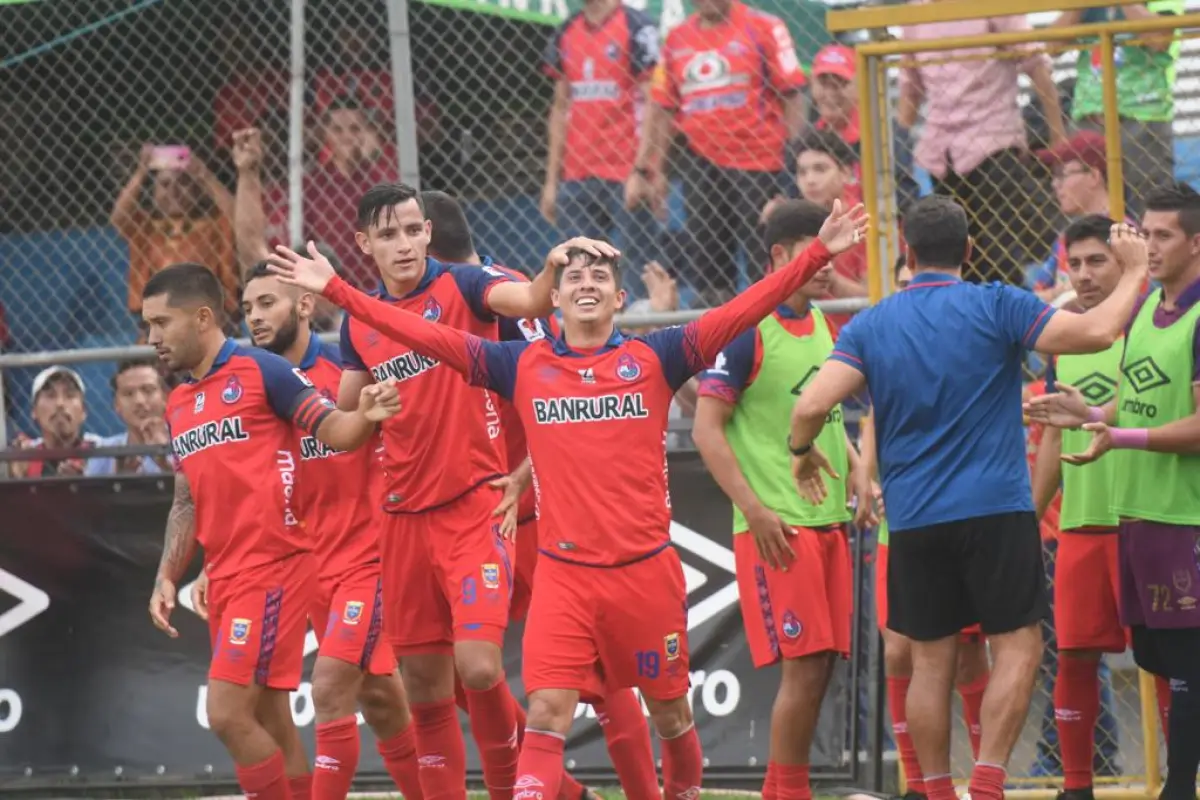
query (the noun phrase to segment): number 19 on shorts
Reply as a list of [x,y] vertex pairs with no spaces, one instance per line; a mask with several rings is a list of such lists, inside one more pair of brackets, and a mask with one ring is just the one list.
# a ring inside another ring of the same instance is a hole
[[658,651],[654,650],[644,651],[636,651],[637,669],[638,677],[642,678],[655,679],[659,677],[660,669],[660,655]]

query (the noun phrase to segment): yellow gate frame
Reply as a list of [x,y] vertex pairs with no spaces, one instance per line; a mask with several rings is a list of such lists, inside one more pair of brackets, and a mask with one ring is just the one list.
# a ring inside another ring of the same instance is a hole
[[[885,116],[887,86],[881,78],[884,59],[923,52],[1042,43],[1069,43],[1084,39],[1098,39],[1101,50],[1108,186],[1111,214],[1119,220],[1125,213],[1121,139],[1116,90],[1115,41],[1117,36],[1200,28],[1200,12],[1145,20],[1123,21],[945,39],[937,41],[885,41],[862,43],[856,47],[860,118],[864,121],[861,131],[861,161],[864,202],[875,218],[875,231],[867,239],[870,299],[874,304],[884,296],[885,282],[891,284],[891,272],[881,262],[884,243],[893,236],[896,220],[895,191],[880,192],[880,187],[894,186],[891,164],[891,119]],[[1045,0],[947,0],[927,4],[878,7],[827,13],[827,24],[831,32],[1009,15],[1047,10]],[[1104,800],[1140,800],[1157,797],[1161,787],[1156,690],[1152,676],[1139,669],[1139,692],[1145,767],[1145,787],[1096,786],[1095,796]],[[1103,7],[1128,3],[1134,0],[1056,0],[1057,10]],[[1012,798],[1053,798],[1057,789],[1020,789],[1005,791]],[[1097,778],[1097,784],[1122,780],[1118,778]]]

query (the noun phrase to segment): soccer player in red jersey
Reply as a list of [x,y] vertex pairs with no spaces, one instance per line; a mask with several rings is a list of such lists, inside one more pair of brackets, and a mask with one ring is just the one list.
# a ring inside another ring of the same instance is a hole
[[846,214],[838,206],[816,241],[791,263],[730,302],[686,326],[659,330],[643,338],[625,338],[612,322],[623,302],[617,258],[569,248],[567,263],[558,267],[554,301],[563,314],[563,336],[531,342],[490,342],[360,294],[339,279],[310,242],[310,259],[280,247],[270,263],[282,276],[324,296],[388,335],[467,375],[473,384],[489,386],[515,404],[527,436],[538,503],[540,559],[524,644],[523,674],[530,697],[529,720],[519,766],[514,800],[557,797],[565,742],[580,694],[598,694],[602,687],[639,686],[661,738],[666,797],[686,800],[699,794],[703,758],[687,698],[689,675],[685,586],[680,559],[670,546],[665,437],[670,402],[679,386],[702,369],[738,334],[760,321],[838,253],[858,242],[867,224],[861,206]]
[[[383,425],[386,518],[381,534],[385,631],[400,662],[415,724],[422,787],[427,800],[465,797],[465,748],[457,718],[454,685],[456,671],[466,689],[472,732],[480,751],[486,783],[494,800],[511,800],[517,757],[517,705],[504,678],[501,647],[507,622],[512,576],[512,543],[501,539],[492,513],[502,493],[488,484],[504,474],[504,457],[499,447],[500,421],[491,393],[468,385],[454,371],[358,320],[347,317],[342,330],[343,373],[338,404],[352,408],[363,386],[395,378],[405,413]],[[446,264],[426,257],[431,228],[416,190],[401,184],[383,184],[367,192],[359,203],[357,242],[380,270],[382,301],[481,338],[498,339],[498,316],[537,319],[551,309],[552,275],[524,284],[495,269]],[[616,251],[600,243],[585,245],[598,253]]]
[[[526,618],[532,595],[534,570],[538,559],[536,509],[526,438],[521,421],[512,403],[501,399],[498,406],[510,474],[492,483],[506,492],[496,510],[515,536],[515,558],[510,620],[520,621]],[[594,709],[625,796],[631,800],[652,800],[660,795],[649,730],[640,702],[631,688],[608,692],[606,697],[584,698]],[[422,197],[432,229],[429,252],[440,261],[496,267],[517,280],[527,280],[521,273],[493,264],[490,258],[479,256],[463,209],[455,199],[444,192],[425,191]],[[558,333],[558,326],[553,317],[541,320],[515,320],[505,317],[500,319],[500,338],[504,341],[534,341]],[[588,796],[589,791],[564,770],[558,797],[570,800]],[[524,711],[518,706],[519,735],[523,740],[526,721]]]
[[315,579],[312,543],[299,518],[293,497],[297,467],[296,427],[335,449],[351,451],[368,442],[378,420],[398,411],[397,392],[387,385],[364,387],[355,413],[340,412],[316,391],[300,371],[275,354],[238,345],[222,333],[223,292],[219,281],[203,265],[186,263],[168,267],[151,278],[144,287],[142,311],[151,343],[170,370],[189,373],[168,399],[167,416],[176,468],[175,496],[167,525],[165,546],[149,607],[153,623],[173,637],[179,634],[170,624],[178,583],[200,543],[205,553],[212,657],[207,696],[208,722],[234,759],[239,783],[248,796],[266,800],[288,800],[294,796],[288,783],[283,751],[295,736],[287,693],[298,686],[303,664],[303,646]]
[[[318,589],[308,615],[321,644],[312,673],[316,728],[316,755],[313,791],[314,800],[336,800],[347,796],[359,762],[358,705],[376,737],[378,750],[390,775],[405,798],[420,798],[415,744],[405,692],[392,651],[382,639],[377,499],[383,473],[370,446],[350,452],[335,451],[304,432],[298,432],[299,490],[296,499],[302,522],[315,537]],[[338,390],[342,371],[336,348],[321,344],[309,326],[317,298],[281,283],[263,262],[247,274],[241,302],[256,345],[280,355],[302,370],[321,395],[332,399]]]

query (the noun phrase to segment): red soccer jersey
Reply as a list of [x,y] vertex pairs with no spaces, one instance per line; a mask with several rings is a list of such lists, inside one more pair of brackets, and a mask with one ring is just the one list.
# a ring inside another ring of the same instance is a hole
[[534,487],[538,497],[539,541],[543,553],[553,558],[597,566],[619,566],[652,554],[669,545],[670,499],[668,494],[665,444],[669,407],[676,390],[739,334],[755,325],[829,262],[829,251],[817,241],[786,266],[695,322],[631,339],[614,332],[605,345],[592,353],[572,351],[561,338],[496,343],[444,325],[432,325],[415,315],[352,290],[344,281],[333,279],[325,293],[331,300],[396,339],[409,342],[468,376],[472,384],[488,386],[512,401],[523,424],[535,473]]
[[[403,412],[383,423],[385,486],[384,509],[393,513],[416,513],[444,505],[483,483],[504,473],[500,419],[493,396],[486,390],[469,386],[458,373],[348,316],[342,326],[341,353],[344,369],[369,371],[375,380],[397,379]],[[492,267],[444,264],[430,258],[418,289],[403,298],[381,297],[386,303],[417,313],[428,319],[494,342],[498,337],[498,323],[487,307],[486,296],[494,284],[510,280],[504,273]]]
[[301,372],[279,356],[254,348],[245,348],[228,339],[207,375],[199,380],[188,380],[174,389],[167,400],[167,417],[176,469],[187,478],[196,507],[195,532],[205,552],[205,570],[211,580],[222,579],[312,548],[313,542],[300,523],[293,496],[297,471],[296,427],[313,433],[335,406],[316,392]]
[[546,48],[543,69],[551,78],[568,81],[570,92],[570,106],[561,176],[562,180],[579,180],[594,177],[612,181],[623,181],[631,174],[638,145],[638,111],[643,98],[639,86],[651,73],[658,60],[658,29],[646,14],[620,4],[615,11],[598,26],[592,26],[582,12],[575,13],[556,30]]
[[[378,437],[354,452],[335,451],[309,434],[299,431],[298,451],[300,455],[298,513],[308,534],[313,537],[320,578],[339,576],[364,564],[379,561],[378,536],[375,521],[382,484],[382,473],[376,453]],[[321,396],[332,401],[336,399],[342,373],[339,355],[335,347],[324,345],[314,335],[300,366]]]
[[668,33],[662,57],[652,83],[652,101],[675,112],[676,125],[686,136],[692,150],[720,167],[755,171],[779,171],[784,169],[784,152],[787,135],[783,114],[782,97],[797,92],[807,83],[786,25],[775,16],[750,8],[735,0],[726,20],[714,27],[704,27],[696,14]]

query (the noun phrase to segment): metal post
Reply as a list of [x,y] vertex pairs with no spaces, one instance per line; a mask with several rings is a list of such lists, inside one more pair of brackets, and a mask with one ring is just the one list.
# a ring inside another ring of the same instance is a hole
[[1114,34],[1110,31],[1103,31],[1101,35],[1102,79],[1104,111],[1107,169],[1110,216],[1117,220],[1123,220],[1125,215],[1124,188],[1121,131],[1116,83],[1115,46]]
[[415,188],[420,188],[415,102],[415,96],[412,77],[413,73],[408,0],[388,0],[387,7],[391,62],[394,89],[396,141],[401,181]]
[[861,163],[863,199],[867,212],[871,215],[872,229],[867,232],[866,248],[867,252],[869,297],[872,304],[879,302],[883,295],[883,270],[881,252],[882,221],[880,217],[879,180],[876,149],[880,146],[881,127],[878,123],[879,117],[876,67],[876,59],[869,58],[860,47],[856,52],[857,70],[859,77],[859,104],[860,114],[865,114],[866,124],[862,126],[861,153]]
[[[7,449],[8,445],[7,424],[7,415],[5,412],[5,403],[6,399],[4,383],[3,379],[4,375],[2,370],[0,370],[0,450]],[[9,471],[7,463],[0,466],[0,480],[9,477]]]
[[289,244],[296,247],[303,239],[304,234],[303,215],[304,134],[305,100],[305,0],[292,0],[291,8],[289,128],[288,151]]

